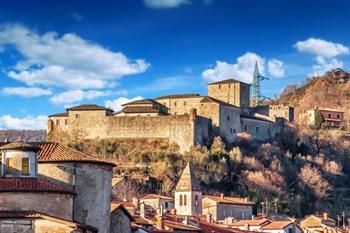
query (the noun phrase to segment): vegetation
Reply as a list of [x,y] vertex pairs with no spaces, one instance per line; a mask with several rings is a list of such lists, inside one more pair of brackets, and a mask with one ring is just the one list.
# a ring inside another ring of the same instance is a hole
[[201,184],[204,194],[216,194],[223,193],[234,196],[247,196],[256,203],[255,210],[259,210],[263,202],[268,213],[284,213],[298,217],[319,211],[328,211],[334,214],[339,214],[343,210],[350,214],[349,206],[350,182],[350,142],[342,137],[342,131],[335,129],[327,129],[295,128],[290,126],[285,128],[281,135],[267,143],[260,143],[242,140],[234,147],[228,148],[220,138],[215,138],[211,147],[192,148],[187,154],[180,154],[177,147],[169,144],[163,140],[137,139],[131,140],[114,140],[86,141],[70,145],[76,148],[101,158],[115,160],[119,165],[115,172],[126,175],[133,184],[138,186],[137,190],[162,194],[171,195],[187,161],[192,161],[197,177]]

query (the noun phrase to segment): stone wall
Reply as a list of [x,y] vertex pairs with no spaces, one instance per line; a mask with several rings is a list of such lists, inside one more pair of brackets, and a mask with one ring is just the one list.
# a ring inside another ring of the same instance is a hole
[[83,163],[45,163],[38,163],[38,170],[39,176],[46,179],[69,188],[74,188],[77,195],[74,200],[74,219],[80,223],[84,222],[82,214],[83,214],[83,210],[87,210],[87,214],[86,223],[97,228],[100,232],[104,233],[109,232],[110,222],[109,222],[111,194],[112,170],[111,166],[106,165]]
[[[69,127],[55,124],[56,118],[52,118],[53,125],[52,125],[49,133],[51,132],[62,130],[74,136],[75,134],[80,135],[85,139],[122,138],[164,138],[169,139],[169,142],[178,144],[182,152],[188,150],[197,143],[202,143],[208,135],[208,127],[210,124],[210,120],[199,116],[191,116],[194,114],[180,115],[156,116],[129,116],[125,117],[117,116],[106,116],[105,112],[101,111],[74,111],[74,114],[69,113],[68,120]],[[77,113],[79,117],[75,117]],[[62,117],[61,121],[64,121]]]
[[176,98],[166,98],[156,99],[156,101],[162,104],[168,108],[169,109],[169,113],[173,115],[178,115],[189,114],[192,108],[193,109],[198,109],[200,106],[200,101],[204,98],[201,96],[192,96],[194,97]]
[[240,109],[238,108],[226,105],[221,105],[220,108],[220,124],[219,122],[220,128],[219,126],[220,131],[220,135],[226,142],[231,143],[236,139],[236,135],[241,131],[240,112]]
[[0,192],[0,210],[9,210],[13,211],[18,210],[32,210],[59,217],[60,218],[71,220],[73,219],[72,213],[73,207],[73,195],[69,194],[58,193],[38,192],[34,193],[26,192]]
[[260,140],[262,141],[270,139],[270,138],[275,136],[279,131],[280,133],[280,127],[277,123],[265,120],[260,120],[252,118],[242,117],[241,120],[242,131],[251,134],[254,139]]
[[208,94],[209,96],[220,100],[227,103],[240,107],[245,108],[250,106],[250,85],[248,84],[243,83],[239,82],[234,82],[236,83],[214,84],[209,84],[208,87]]
[[112,212],[110,217],[111,227],[110,233],[129,233],[131,232],[131,228],[130,226],[131,222],[128,216],[120,209],[117,209]]

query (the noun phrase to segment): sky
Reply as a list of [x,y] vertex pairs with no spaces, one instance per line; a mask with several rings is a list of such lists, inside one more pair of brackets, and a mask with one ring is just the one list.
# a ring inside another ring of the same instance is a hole
[[321,75],[328,70],[336,68],[350,69],[350,15],[350,1],[346,0],[302,0],[177,0],[79,1],[38,1],[0,0],[0,129],[45,129],[48,115],[63,112],[68,107],[80,104],[93,103],[112,108],[116,111],[120,110],[121,104],[133,100],[171,94],[196,93],[207,95],[207,83],[232,78],[251,83],[255,61],[259,66],[260,72],[270,79],[261,82],[262,95],[272,98],[278,96],[286,85],[293,83],[302,85],[308,77]]

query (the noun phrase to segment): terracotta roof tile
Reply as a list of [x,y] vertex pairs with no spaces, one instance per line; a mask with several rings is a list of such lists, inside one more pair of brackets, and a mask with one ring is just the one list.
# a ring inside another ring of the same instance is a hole
[[140,200],[151,199],[156,199],[171,200],[175,200],[172,197],[164,196],[156,194],[147,194],[145,195],[141,197],[140,196]]
[[0,150],[18,150],[33,151],[37,151],[38,149],[38,147],[36,145],[27,143],[19,140],[14,142],[3,144],[5,145],[0,146]]
[[293,223],[290,221],[273,221],[269,223],[268,224],[263,226],[263,229],[269,230],[274,229],[283,229],[287,227],[289,225]]
[[60,113],[51,115],[48,117],[68,117],[68,113],[66,112],[62,113]]
[[49,181],[44,179],[34,178],[1,178],[0,181],[0,192],[52,192],[65,193],[74,194],[74,190],[66,188],[62,186],[55,184]]
[[84,104],[82,105],[75,106],[73,107],[67,108],[67,111],[82,110],[106,110],[111,111],[111,109],[101,106],[94,104]]
[[165,99],[174,99],[187,98],[191,98],[202,97],[198,94],[176,94],[172,95],[168,95],[157,97],[156,100]]
[[208,198],[218,203],[223,204],[243,205],[253,205],[253,203],[246,199],[245,198],[229,197],[224,196],[223,198],[220,196],[219,196],[208,195],[203,198]]
[[241,83],[245,84],[250,85],[250,84],[234,79],[228,79],[220,81],[211,83],[207,84],[209,85],[224,84],[237,83]]
[[270,222],[271,221],[265,218],[260,218],[262,219],[246,220],[239,220],[229,225],[232,226],[245,226],[243,225],[248,224],[252,226],[261,226],[266,224]]
[[132,101],[121,105],[123,106],[132,105],[147,104],[159,104],[160,106],[160,103],[152,99],[141,99],[143,100],[138,100]]
[[110,165],[115,166],[115,164],[114,163],[99,159],[85,154],[81,152],[65,146],[61,144],[53,142],[46,142],[44,143],[33,143],[35,144],[39,147],[38,156],[38,161],[41,162],[53,162],[51,161],[68,162],[72,161],[76,162],[97,163]]

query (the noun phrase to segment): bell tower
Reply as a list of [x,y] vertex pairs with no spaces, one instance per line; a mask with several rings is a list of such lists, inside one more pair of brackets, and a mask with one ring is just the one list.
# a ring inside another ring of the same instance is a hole
[[202,216],[202,192],[199,184],[195,177],[193,169],[189,161],[184,170],[176,187],[175,194],[175,207],[177,215],[190,216]]

